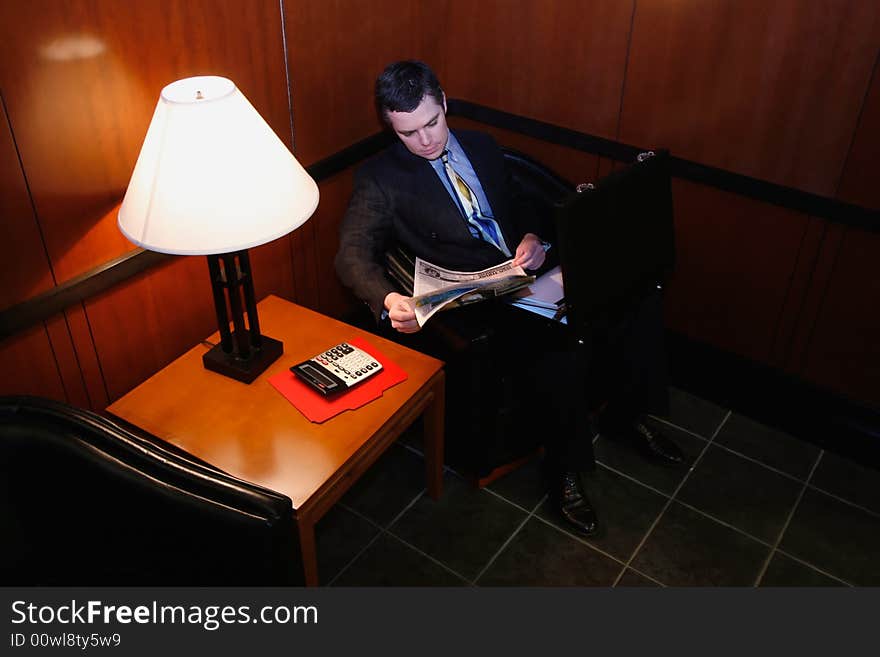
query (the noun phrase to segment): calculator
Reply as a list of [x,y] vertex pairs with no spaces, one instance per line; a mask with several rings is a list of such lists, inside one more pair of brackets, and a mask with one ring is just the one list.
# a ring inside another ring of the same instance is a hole
[[294,374],[323,395],[330,395],[343,392],[368,379],[383,369],[381,364],[371,355],[347,343],[341,343],[309,359],[289,368]]

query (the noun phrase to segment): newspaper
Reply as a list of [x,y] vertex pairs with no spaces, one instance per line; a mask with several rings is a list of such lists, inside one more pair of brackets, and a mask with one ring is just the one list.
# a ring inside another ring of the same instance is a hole
[[567,324],[567,317],[568,307],[566,302],[561,267],[558,265],[538,277],[534,284],[530,285],[527,291],[508,297],[507,302],[511,305],[552,320]]
[[464,272],[445,269],[416,257],[415,264],[414,287],[412,299],[418,324],[422,326],[438,311],[502,296],[526,287],[535,280],[534,276],[527,275],[521,267],[513,264],[513,259],[477,272]]

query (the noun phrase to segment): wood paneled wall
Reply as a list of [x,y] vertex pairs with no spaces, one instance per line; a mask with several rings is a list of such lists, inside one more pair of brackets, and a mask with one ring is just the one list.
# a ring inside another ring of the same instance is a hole
[[[0,309],[28,299],[132,248],[117,230],[115,215],[162,85],[193,74],[220,74],[232,79],[305,165],[313,163],[379,130],[371,101],[374,76],[390,60],[414,57],[432,63],[449,95],[634,145],[667,147],[677,156],[873,208],[880,207],[873,157],[880,147],[880,83],[877,72],[880,7],[858,0],[516,0],[397,2],[383,0],[166,0],[136,3],[113,0],[36,0],[0,3],[0,208],[4,242],[17,244],[0,283]],[[878,401],[880,361],[871,337],[880,326],[878,304],[860,304],[864,294],[878,293],[872,265],[880,254],[877,236],[690,183],[676,183],[679,267],[669,293],[669,326],[734,352],[784,368],[860,399]],[[213,330],[206,267],[201,258],[183,258],[167,263],[0,344],[0,391],[41,394],[100,409]],[[332,266],[339,224],[352,183],[348,171],[322,182],[320,206],[312,220],[288,237],[253,251],[258,296],[273,292],[340,317],[354,302],[337,281]],[[499,141],[526,151],[577,181],[599,177],[615,165],[607,160],[495,129]]]
[[[304,163],[313,163],[377,132],[381,128],[372,103],[375,76],[390,62],[401,59],[419,59],[431,62],[442,75],[443,29],[449,0],[404,3],[385,0],[331,0],[316,2],[284,0],[284,8],[297,154]],[[321,185],[321,201],[316,215],[294,235],[294,263],[298,280],[305,282],[298,290],[299,302],[327,313],[341,314],[356,302],[338,281],[332,264],[338,239],[338,229],[351,190],[351,175],[342,175]]]
[[[306,165],[378,130],[368,103],[375,71],[391,57],[434,56],[419,47],[429,28],[422,25],[424,9],[403,10],[386,21],[387,2],[314,3],[286,0],[160,0],[137,4],[114,0],[38,0],[28,3],[0,3],[0,90],[4,102],[0,128],[0,207],[6,244],[16,243],[12,268],[4,269],[0,308],[8,308],[134,248],[116,228],[116,213],[162,87],[178,78],[213,73],[231,78],[286,144],[294,146],[294,120],[301,143],[293,151]],[[203,258],[180,258],[63,313],[24,335],[5,341],[1,393],[25,392],[59,398],[99,410],[214,330],[206,265]],[[338,223],[351,183],[343,176],[322,186],[322,205],[314,219],[293,235],[251,251],[258,297],[273,293],[340,314],[351,300],[336,282],[331,263]],[[288,85],[288,65],[299,71],[299,78]],[[352,21],[352,13],[373,18]]]
[[[880,208],[880,190],[874,158],[880,147],[880,90],[877,71],[880,48],[880,6],[858,0],[669,0],[516,2],[498,0],[478,3],[452,2],[448,39],[457,46],[447,54],[447,93],[456,97],[640,147],[665,147],[678,157],[875,209]],[[880,356],[875,339],[880,323],[880,304],[866,301],[878,297],[876,267],[880,251],[876,235],[692,183],[675,182],[678,265],[667,294],[667,326],[758,362],[768,363],[855,398],[880,403]],[[523,149],[575,180],[589,179],[594,170],[589,162],[577,173],[566,150],[520,141]],[[611,163],[600,160],[597,177],[610,170]]]
[[162,87],[174,80],[192,75],[221,73],[232,79],[288,145],[291,141],[279,6],[271,0],[161,0],[157,2],[132,3],[109,0],[38,0],[26,3],[3,3],[0,20],[6,27],[0,58],[0,81],[23,168],[40,223],[49,257],[59,283],[133,248],[115,227],[115,214],[105,214],[121,200]]
[[686,0],[682,1],[640,0],[634,21],[619,137],[628,143],[649,145],[663,143],[679,156],[784,185],[827,196],[835,194],[877,56],[880,39],[880,14],[872,4],[857,0],[812,1],[796,0]]
[[377,131],[379,126],[372,100],[375,77],[388,63],[401,59],[420,59],[431,63],[439,75],[443,75],[444,29],[450,0],[437,0],[430,2],[391,2],[387,0],[330,0],[316,2],[284,0],[285,21],[288,37],[288,64],[291,72],[297,154],[307,162],[313,162],[326,157]]
[[586,3],[575,0],[509,2],[505,0],[460,1],[452,2],[448,31],[445,36],[449,65],[444,83],[448,95],[608,138],[616,138],[621,94],[625,76],[634,0],[594,0]]
[[4,268],[3,284],[0,288],[0,307],[8,307],[49,289],[55,284],[27,189],[4,107],[0,107],[0,186],[0,234],[3,244],[16,246],[9,254],[8,266]]

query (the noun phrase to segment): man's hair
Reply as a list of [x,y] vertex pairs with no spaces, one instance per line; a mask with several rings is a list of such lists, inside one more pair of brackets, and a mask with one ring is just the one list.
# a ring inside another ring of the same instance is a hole
[[416,109],[426,95],[434,98],[439,105],[443,103],[443,91],[436,76],[427,65],[419,61],[407,60],[393,63],[387,66],[377,79],[375,85],[375,99],[377,111],[384,121],[388,122],[388,112],[411,112]]

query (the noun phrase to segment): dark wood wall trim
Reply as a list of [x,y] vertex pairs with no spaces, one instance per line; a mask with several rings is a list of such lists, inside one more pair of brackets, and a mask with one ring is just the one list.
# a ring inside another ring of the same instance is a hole
[[44,293],[15,305],[0,313],[0,341],[7,338],[55,315],[73,305],[101,293],[133,276],[173,257],[168,255],[141,249],[137,249],[101,265]]
[[384,149],[396,139],[390,131],[382,131],[364,139],[307,167],[309,173],[318,183],[362,161]]
[[[5,339],[55,315],[69,307],[101,293],[126,280],[176,256],[171,256],[142,249],[137,249],[103,264],[50,290],[0,312],[0,341]],[[383,131],[360,141],[308,167],[307,171],[318,182],[334,175],[378,152],[390,144],[394,137],[390,133]]]
[[[880,233],[880,212],[675,157],[670,159],[670,167],[674,176],[777,205],[818,217]],[[97,294],[165,260],[168,256],[139,249],[102,265],[45,293],[0,312],[0,341],[58,313],[70,306]],[[505,112],[459,99],[448,99],[450,113],[469,119],[617,161],[630,162],[645,149]],[[392,143],[394,138],[388,131],[382,131],[357,142],[334,154],[307,167],[313,178],[320,182],[364,160]]]
[[[880,212],[844,202],[672,156],[670,160],[670,170],[673,176],[713,187],[757,200],[777,205],[809,215],[875,232],[880,232]],[[448,106],[450,113],[476,121],[552,143],[561,145],[618,161],[632,162],[639,153],[652,148],[662,148],[662,144],[636,146],[595,136],[458,99],[449,99]]]

